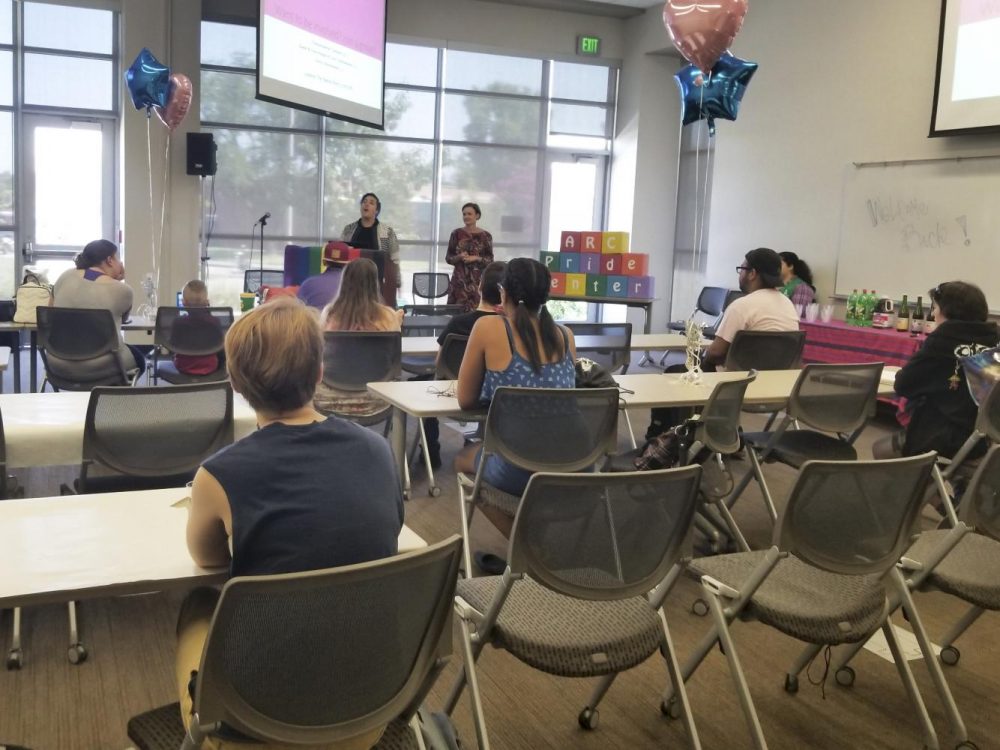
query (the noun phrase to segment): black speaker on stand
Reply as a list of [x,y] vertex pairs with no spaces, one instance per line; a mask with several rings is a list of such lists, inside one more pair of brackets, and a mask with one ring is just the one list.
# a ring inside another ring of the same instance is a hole
[[188,175],[205,176],[215,175],[217,171],[217,164],[216,155],[217,147],[212,133],[200,133],[188,132],[187,137],[187,150],[186,171]]

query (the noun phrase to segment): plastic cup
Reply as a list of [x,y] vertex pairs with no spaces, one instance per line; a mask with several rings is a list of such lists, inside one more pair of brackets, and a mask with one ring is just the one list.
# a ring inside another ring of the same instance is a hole
[[810,303],[805,309],[805,318],[808,322],[812,322],[816,320],[819,314],[819,305],[815,303]]
[[833,305],[825,305],[821,308],[820,315],[820,319],[824,322],[831,322],[833,315]]
[[254,293],[240,293],[240,307],[242,312],[248,312],[254,308],[255,300],[256,299]]

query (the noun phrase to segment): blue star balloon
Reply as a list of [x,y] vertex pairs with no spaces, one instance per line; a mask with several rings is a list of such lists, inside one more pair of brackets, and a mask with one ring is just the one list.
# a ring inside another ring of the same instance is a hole
[[146,107],[147,111],[153,106],[166,107],[170,97],[170,72],[168,68],[158,61],[148,48],[143,48],[135,60],[125,73],[125,82],[136,110]]
[[682,96],[682,121],[684,125],[703,119],[707,119],[710,134],[715,135],[715,118],[736,121],[740,102],[751,79],[758,67],[757,63],[743,60],[728,53],[723,54],[713,67],[709,76],[705,78],[700,70],[694,65],[688,65],[674,75]]

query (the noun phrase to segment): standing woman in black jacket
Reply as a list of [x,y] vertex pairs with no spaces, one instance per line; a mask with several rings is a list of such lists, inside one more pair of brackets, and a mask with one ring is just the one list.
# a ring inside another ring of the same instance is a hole
[[977,408],[969,393],[964,371],[958,359],[998,345],[1000,336],[996,323],[988,320],[988,305],[982,290],[976,285],[960,281],[941,283],[929,292],[937,327],[926,339],[923,345],[897,373],[894,386],[897,394],[907,399],[904,409],[908,421],[904,430],[880,440],[873,445],[873,454],[876,459],[914,455],[935,449],[941,456],[952,457],[970,435],[975,425]]

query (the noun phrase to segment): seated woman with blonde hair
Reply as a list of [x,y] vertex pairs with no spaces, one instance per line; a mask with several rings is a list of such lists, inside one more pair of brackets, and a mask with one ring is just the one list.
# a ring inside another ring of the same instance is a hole
[[[352,261],[346,266],[341,279],[337,297],[321,312],[321,323],[324,331],[348,331],[363,332],[400,331],[404,310],[395,310],[381,303],[377,268],[374,262],[363,257]],[[320,382],[317,388],[314,404],[319,411],[326,413],[334,412],[344,416],[370,416],[385,408],[385,404],[382,400],[363,392],[343,391]]]

